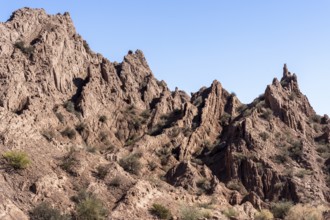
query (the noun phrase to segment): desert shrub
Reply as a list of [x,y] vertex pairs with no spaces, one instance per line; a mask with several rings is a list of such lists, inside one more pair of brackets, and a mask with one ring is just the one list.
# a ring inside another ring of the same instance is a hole
[[265,105],[265,101],[261,101],[257,103],[255,107],[256,107],[258,111],[262,111],[266,104]]
[[125,146],[129,146],[135,144],[139,139],[137,135],[135,134],[133,134],[126,140],[125,145]]
[[240,113],[247,109],[249,107],[245,104],[241,104],[237,109],[238,112]]
[[101,142],[106,142],[104,141],[108,140],[108,135],[109,137],[108,133],[107,133],[103,131],[101,131],[98,136],[99,136],[99,138]]
[[225,112],[224,112],[220,119],[220,123],[224,125],[224,124],[228,124],[231,118],[231,115],[229,113]]
[[192,206],[184,206],[186,207],[182,207],[180,211],[181,217],[182,220],[197,220],[203,217],[203,213],[196,207]]
[[91,50],[89,45],[86,40],[83,40],[83,45],[87,53],[91,53]]
[[262,132],[260,133],[259,134],[259,135],[263,141],[268,141],[266,140],[270,137],[268,133],[266,132]]
[[206,193],[210,193],[212,191],[212,187],[210,181],[208,181],[208,180],[204,178],[199,180],[196,183],[197,187],[201,189],[202,191],[202,192]]
[[145,119],[148,119],[149,118],[151,114],[149,110],[145,110],[139,115]]
[[153,171],[158,167],[157,163],[154,162],[154,161],[150,161],[149,160],[148,165],[150,171]]
[[180,134],[181,130],[179,127],[174,127],[176,128],[173,128],[169,134],[169,135],[171,138],[175,138],[176,137]]
[[285,184],[286,183],[281,182],[277,182],[279,183],[274,184],[274,188],[275,190],[279,190],[282,189]]
[[128,172],[133,174],[138,175],[142,167],[140,160],[139,162],[139,158],[136,154],[132,154],[130,155],[125,157],[121,159],[120,158],[119,165],[123,167],[124,170]]
[[93,194],[90,192],[85,189],[87,188],[81,188],[76,195],[75,195],[71,198],[73,202],[78,203],[79,203],[90,197],[93,197]]
[[96,153],[97,152],[97,148],[94,146],[89,145],[85,146],[86,151],[90,153]]
[[193,100],[193,105],[198,106],[199,106],[203,103],[203,99],[202,96],[198,96],[197,98]]
[[64,122],[64,116],[61,114],[63,113],[57,112],[55,114],[59,121],[62,123]]
[[87,124],[82,122],[78,124],[75,126],[76,132],[77,130],[80,134],[87,129]]
[[325,152],[329,151],[329,146],[327,145],[319,145],[316,150],[318,153],[322,154],[323,153],[327,153]]
[[15,43],[14,46],[19,49],[25,54],[29,56],[32,54],[33,54],[34,50],[34,47],[32,46],[25,46],[23,41],[19,41]]
[[261,115],[262,118],[268,121],[272,119],[273,115],[273,111],[271,109],[267,108]]
[[252,114],[252,109],[245,109],[243,112],[243,116],[246,117],[247,117]]
[[233,208],[231,207],[227,209],[228,210],[223,211],[223,213],[226,217],[230,218],[234,218],[238,216],[238,212],[234,210],[236,209]]
[[242,183],[238,180],[232,180],[228,182],[226,186],[227,186],[228,189],[235,190],[241,193],[242,194],[247,194],[247,191]]
[[233,152],[232,156],[237,160],[241,161],[247,159],[248,157],[249,156],[245,154],[242,152]]
[[3,156],[7,163],[10,167],[16,170],[23,169],[27,168],[31,161],[30,160],[28,156],[25,152],[15,151],[8,151],[4,153]]
[[323,213],[326,209],[325,208],[321,206],[315,207],[308,205],[297,204],[291,208],[286,217],[285,220],[301,220],[299,219],[308,220],[319,220],[323,219]]
[[98,199],[97,199],[93,196],[88,196],[88,197],[80,201],[77,206],[77,218],[81,220],[102,220],[106,219],[107,213],[107,212],[102,202]]
[[41,133],[43,137],[44,136],[48,141],[52,141],[55,135],[55,134],[54,130],[46,130]]
[[75,107],[73,102],[72,101],[68,101],[64,103],[64,107],[68,112],[73,113],[75,112]]
[[295,175],[300,178],[304,178],[305,175],[310,175],[314,172],[311,170],[302,169],[298,171]]
[[296,92],[292,91],[289,95],[290,96],[288,96],[291,101],[295,100],[297,97],[298,96]]
[[108,166],[105,166],[99,165],[96,169],[97,172],[96,173],[97,178],[102,179],[104,179],[109,172],[109,170]]
[[279,218],[284,219],[285,217],[288,213],[293,205],[293,203],[289,201],[280,201],[282,202],[273,203],[271,206],[271,211],[273,214],[275,218]]
[[194,164],[202,166],[204,165],[204,163],[201,159],[197,158],[191,158],[191,162]]
[[102,115],[99,117],[99,121],[103,123],[107,121],[107,116],[103,115]]
[[330,155],[330,144],[321,144],[316,148],[318,149],[316,149],[320,156],[325,159],[328,159]]
[[157,155],[160,159],[162,167],[163,166],[164,166],[168,164],[171,153],[171,148],[167,146],[164,146],[158,150],[156,154],[157,154]]
[[261,211],[255,214],[255,218],[253,219],[258,220],[272,220],[274,217],[272,213],[268,210],[266,209],[262,209]]
[[60,211],[56,209],[51,207],[50,204],[46,203],[41,203],[30,212],[30,219],[33,220],[68,220],[70,219],[69,216],[63,215],[60,212]]
[[171,211],[162,205],[160,204],[155,204],[157,203],[153,204],[151,208],[150,209],[150,213],[155,216],[156,216],[160,219],[171,219],[172,217]]
[[64,156],[62,160],[62,163],[60,165],[61,168],[65,171],[71,174],[73,174],[73,168],[78,162],[78,161],[74,155],[75,151],[73,148],[71,148],[67,155]]
[[71,127],[67,127],[61,132],[62,136],[65,136],[69,138],[70,139],[71,139],[75,138],[76,134],[75,130],[70,128]]
[[157,151],[156,155],[157,154],[159,157],[164,156],[169,156],[171,153],[171,148],[167,146],[165,146],[161,148]]
[[315,123],[320,124],[321,122],[322,116],[316,114],[310,117],[310,121]]
[[109,186],[116,187],[117,187],[121,186],[124,182],[124,178],[120,176],[115,176],[117,177],[112,178],[109,183]]
[[280,164],[282,164],[288,162],[289,158],[289,152],[286,150],[282,150],[280,153],[280,154],[275,155],[273,158],[274,162]]
[[303,153],[303,143],[300,141],[297,141],[293,142],[291,147],[290,150],[290,155],[292,158],[297,159],[301,158],[301,157]]

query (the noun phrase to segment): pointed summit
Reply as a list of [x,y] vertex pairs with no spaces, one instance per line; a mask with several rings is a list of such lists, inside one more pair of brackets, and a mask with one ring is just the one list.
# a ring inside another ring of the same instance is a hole
[[286,75],[286,77],[290,74],[287,67],[287,65],[285,62],[283,69],[283,77],[285,77]]

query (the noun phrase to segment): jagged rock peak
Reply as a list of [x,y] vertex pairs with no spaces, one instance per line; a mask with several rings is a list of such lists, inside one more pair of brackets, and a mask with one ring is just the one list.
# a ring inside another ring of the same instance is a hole
[[294,91],[298,93],[300,93],[299,85],[298,84],[297,77],[295,73],[292,74],[288,69],[287,64],[284,64],[283,71],[283,76],[281,80],[281,83],[283,87],[289,89],[290,91]]
[[[19,19],[26,18],[31,18],[35,17],[40,18],[50,17],[52,15],[48,15],[45,10],[46,9],[40,8],[34,8],[24,7],[13,12],[9,19],[8,18],[7,22],[21,20]],[[66,17],[71,19],[69,12],[65,12],[62,16],[59,12],[55,15],[60,16]]]
[[283,67],[283,77],[286,76],[290,75],[289,74],[288,67],[287,69],[287,64],[285,63]]
[[[173,219],[181,219],[181,203],[191,207],[199,207],[203,204],[212,204],[211,219],[225,219],[222,213],[231,208],[239,212],[235,219],[254,219],[256,209],[267,208],[274,202],[289,200],[293,202],[330,202],[328,171],[325,167],[330,167],[330,160],[326,154],[330,141],[329,116],[317,117],[307,99],[298,89],[297,77],[284,64],[282,81],[275,78],[264,94],[248,105],[241,104],[234,93],[228,93],[217,80],[189,96],[177,88],[172,93],[163,81],[159,81],[153,76],[142,51],[129,51],[121,63],[111,62],[99,54],[91,52],[86,42],[76,32],[69,14],[47,15],[43,9],[22,8],[14,13],[8,22],[0,23],[0,136],[1,164],[0,183],[2,188],[0,212],[3,219],[29,219],[29,215],[44,202],[77,219],[81,216],[76,208],[81,205],[71,198],[79,198],[83,189],[99,200],[108,212],[108,219],[154,219],[149,210],[160,201],[173,215]],[[20,170],[16,170],[5,156],[17,151],[27,154],[30,164]]]

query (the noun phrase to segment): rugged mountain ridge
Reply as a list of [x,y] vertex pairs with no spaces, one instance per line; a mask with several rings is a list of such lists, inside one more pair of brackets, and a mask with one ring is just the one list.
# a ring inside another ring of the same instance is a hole
[[[1,119],[0,134],[1,154],[11,151],[26,152],[32,163],[25,169],[10,169],[7,158],[2,158],[2,170],[0,180],[3,190],[0,194],[3,203],[0,207],[0,216],[5,219],[27,219],[32,209],[45,201],[65,213],[76,216],[78,205],[72,198],[84,189],[100,199],[106,208],[108,219],[151,219],[156,218],[149,211],[152,204],[160,202],[171,210],[175,218],[183,218],[182,210],[193,207],[199,212],[208,213],[211,219],[226,219],[226,209],[235,208],[237,219],[253,219],[258,210],[271,208],[272,204],[283,200],[327,206],[329,201],[329,138],[330,122],[327,116],[317,116],[307,99],[300,91],[296,75],[290,73],[285,64],[281,81],[275,78],[262,95],[247,105],[241,103],[235,95],[227,92],[217,80],[208,88],[203,88],[190,96],[181,90],[170,91],[165,82],[157,80],[150,69],[142,51],[129,51],[121,63],[111,62],[99,54],[94,53],[76,31],[69,14],[47,15],[44,10],[24,8],[15,12],[7,22],[0,24],[0,115]],[[99,170],[102,166],[106,170],[104,178],[98,178]],[[207,209],[202,204],[212,204]]]

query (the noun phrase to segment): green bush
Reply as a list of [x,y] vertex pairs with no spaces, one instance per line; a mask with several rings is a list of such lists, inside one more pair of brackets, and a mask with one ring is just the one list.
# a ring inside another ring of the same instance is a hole
[[223,212],[224,215],[229,218],[234,218],[238,216],[237,210],[236,212],[234,209],[235,208],[229,208]]
[[107,212],[102,202],[92,196],[88,197],[79,202],[77,208],[77,216],[79,220],[102,220],[106,219],[107,213]]
[[195,207],[194,206],[190,206],[188,207],[183,207],[181,210],[181,219],[184,220],[197,220],[203,217],[203,216],[202,212]]
[[266,209],[262,209],[261,211],[255,214],[255,220],[270,220],[274,219],[274,217],[272,213],[268,210]]
[[151,210],[150,208],[150,213],[155,216],[156,216],[160,219],[171,219],[172,217],[172,215],[169,209],[168,209],[162,205],[160,204],[153,204]]
[[19,169],[23,169],[27,168],[31,161],[30,160],[28,156],[25,152],[13,151],[8,151],[4,153],[3,156],[7,162],[8,165],[14,169],[18,170]]
[[329,211],[328,207],[321,205],[317,206],[313,206],[309,204],[297,204],[291,208],[286,217],[285,220],[316,220],[327,219],[329,218],[324,218],[323,213],[327,211]]
[[50,204],[46,203],[41,203],[30,212],[30,219],[33,220],[68,220],[70,219],[69,216],[63,215],[60,212],[60,211],[51,207]]
[[122,166],[124,170],[128,172],[133,174],[138,175],[142,167],[141,162],[140,163],[138,155],[134,154],[130,155],[121,159],[120,158],[119,165]]
[[271,211],[273,214],[275,218],[279,218],[284,219],[285,217],[288,213],[293,205],[293,203],[289,201],[283,201],[281,202],[273,203],[271,207]]
[[227,186],[228,189],[235,190],[241,193],[242,194],[247,194],[247,191],[243,184],[238,180],[232,180],[228,182],[226,186]]

